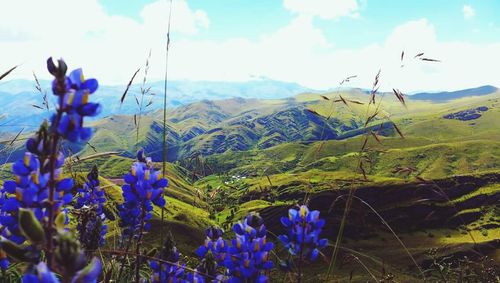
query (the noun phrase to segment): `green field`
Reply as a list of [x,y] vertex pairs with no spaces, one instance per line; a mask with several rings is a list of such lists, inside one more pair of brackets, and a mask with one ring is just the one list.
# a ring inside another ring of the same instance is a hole
[[[347,195],[355,190],[355,198],[347,218],[339,252],[342,259],[352,259],[336,266],[334,279],[344,282],[350,276],[357,282],[393,274],[397,282],[414,282],[421,277],[412,260],[425,269],[430,267],[429,252],[434,248],[436,261],[465,255],[475,259],[478,253],[500,263],[500,122],[500,93],[441,102],[407,100],[407,109],[387,93],[382,113],[399,126],[402,138],[382,115],[364,126],[366,105],[331,103],[341,94],[345,99],[366,102],[367,96],[359,91],[325,94],[328,100],[316,94],[302,94],[290,100],[250,100],[204,101],[175,109],[169,113],[167,178],[170,182],[163,222],[161,209],[154,209],[152,230],[146,237],[147,248],[158,245],[166,231],[171,231],[187,262],[195,262],[193,250],[200,244],[206,227],[216,225],[230,231],[233,224],[252,211],[258,212],[264,217],[272,239],[283,230],[278,220],[289,208],[307,201],[311,209],[318,209],[328,222],[323,234],[334,244],[342,221]],[[116,217],[117,207],[122,201],[120,185],[122,176],[130,169],[136,149],[143,147],[156,161],[162,152],[161,143],[160,113],[153,112],[143,116],[138,131],[131,116],[113,116],[94,122],[96,133],[88,145],[81,145],[79,152],[66,162],[66,173],[87,173],[94,164],[98,167],[107,196],[106,211]],[[477,119],[464,121],[443,118],[448,114],[484,106],[489,108]],[[324,280],[325,263],[317,263],[308,272],[311,279]],[[118,233],[116,220],[109,222],[108,246],[116,245]],[[2,181],[10,177],[8,161],[1,171]],[[326,262],[333,249],[331,245],[324,253]],[[377,139],[369,133],[370,128],[378,133]],[[285,251],[278,249],[276,257],[284,256]],[[161,168],[162,163],[155,163],[155,168]],[[14,151],[22,147],[14,143]],[[426,276],[437,276],[432,271]],[[360,161],[365,172],[360,171]]]

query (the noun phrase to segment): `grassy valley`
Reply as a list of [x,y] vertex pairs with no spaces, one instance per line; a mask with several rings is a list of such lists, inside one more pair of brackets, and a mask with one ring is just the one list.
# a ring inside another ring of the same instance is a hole
[[[500,116],[499,93],[476,97],[468,97],[442,102],[407,100],[408,109],[402,108],[389,94],[385,99],[387,112],[404,134],[403,139],[389,126],[380,136],[380,142],[370,138],[361,157],[370,159],[366,180],[357,167],[366,131],[362,124],[363,104],[329,104],[339,93],[326,94],[330,101],[314,94],[304,94],[288,100],[261,101],[234,100],[219,102],[201,102],[171,113],[169,128],[178,135],[171,140],[185,140],[184,144],[178,143],[176,167],[171,168],[182,176],[182,188],[175,186],[170,190],[172,196],[183,201],[185,207],[199,207],[198,219],[217,224],[229,230],[232,224],[251,211],[258,211],[265,219],[269,230],[276,235],[282,232],[278,216],[286,214],[287,209],[308,199],[310,207],[320,210],[328,224],[324,232],[334,244],[340,226],[347,196],[352,189],[356,192],[344,232],[340,254],[348,262],[342,264],[336,278],[343,280],[354,270],[356,280],[369,277],[365,270],[348,261],[353,255],[362,260],[377,277],[383,277],[383,272],[393,274],[398,280],[417,280],[419,271],[413,263],[411,257],[424,269],[431,267],[432,260],[444,260],[465,255],[479,260],[479,254],[499,262],[500,220],[498,206],[500,199],[500,131],[496,122]],[[479,118],[471,120],[449,119],[445,115],[484,106],[488,108]],[[361,101],[368,99],[364,93],[354,92],[340,94],[346,99]],[[366,127],[378,128],[383,121],[375,120]],[[153,125],[156,113],[152,113],[144,118]],[[152,139],[153,131],[149,131],[144,141]],[[327,119],[332,111],[334,119]]]
[[[396,282],[414,282],[423,276],[436,277],[435,264],[466,257],[489,264],[500,261],[500,126],[500,91],[477,96],[466,96],[449,100],[426,100],[406,98],[406,108],[390,93],[381,94],[384,106],[379,116],[365,124],[368,95],[361,90],[353,89],[323,94],[305,93],[286,99],[266,100],[238,98],[212,101],[205,100],[176,108],[168,112],[167,136],[168,150],[167,176],[170,186],[167,192],[167,205],[163,212],[155,208],[152,218],[152,232],[146,235],[146,248],[158,245],[167,229],[173,233],[186,262],[194,261],[194,250],[203,239],[204,227],[216,225],[228,230],[249,212],[259,212],[264,218],[272,239],[283,231],[279,219],[291,208],[307,200],[309,207],[319,210],[327,223],[322,234],[330,240],[330,245],[323,253],[326,257],[307,271],[309,279],[324,280],[325,266],[338,238],[339,256],[334,278],[344,283],[348,277],[357,282],[378,278],[395,278]],[[114,115],[93,122],[95,134],[88,144],[66,144],[74,155],[66,160],[67,169],[77,175],[89,171],[94,164],[98,167],[108,200],[105,207],[111,229],[107,236],[110,247],[117,244],[117,208],[123,200],[121,194],[122,176],[129,171],[137,150],[142,147],[156,161],[160,161],[162,154],[162,112],[151,111],[138,118],[130,115]],[[12,159],[21,153],[24,133],[13,144],[3,144]],[[347,200],[353,194],[342,235],[339,235]],[[2,172],[2,179],[10,178],[8,161]],[[286,251],[277,249],[277,257],[284,256]],[[359,168],[360,160],[364,162],[363,173]],[[161,221],[162,212],[166,219]]]

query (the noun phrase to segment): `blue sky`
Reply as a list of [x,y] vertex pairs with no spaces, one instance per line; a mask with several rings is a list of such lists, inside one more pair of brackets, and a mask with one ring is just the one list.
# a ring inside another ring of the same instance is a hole
[[[391,32],[392,28],[406,21],[415,20],[426,18],[436,26],[438,36],[444,40],[470,41],[488,43],[497,42],[500,37],[498,33],[500,25],[500,1],[491,0],[471,1],[437,0],[402,1],[386,0],[359,1],[360,11],[360,16],[356,18],[347,18],[336,20],[328,20],[316,19],[314,23],[324,31],[328,39],[336,43],[340,47],[359,47],[383,40],[385,36]],[[210,19],[210,29],[203,30],[196,36],[200,39],[210,39],[221,40],[229,38],[242,36],[251,39],[257,39],[262,35],[270,33],[283,26],[293,19],[295,14],[285,9],[281,0],[219,0],[215,1],[199,0],[187,0],[191,8],[205,11]],[[111,14],[130,17],[140,21],[140,11],[146,5],[155,2],[151,0],[139,0],[129,1],[125,6],[123,0],[100,0],[105,10]],[[470,20],[465,20],[463,9],[466,5],[470,6],[478,16],[474,15]]]
[[[295,82],[314,88],[323,89],[335,87],[344,76],[355,74],[359,75],[353,86],[368,87],[378,69],[382,69],[385,84],[383,88],[405,88],[409,91],[455,89],[486,84],[500,85],[500,81],[494,73],[500,62],[498,52],[500,45],[500,1],[492,0],[461,1],[449,0],[422,0],[416,1],[384,0],[173,0],[171,70],[171,79],[239,81],[264,77],[272,79]],[[10,2],[8,9],[0,10],[0,47],[5,51],[0,66],[23,63],[23,67],[13,76],[29,78],[32,71],[43,74],[43,59],[49,55],[60,56],[97,74],[103,82],[111,84],[124,84],[136,68],[143,65],[148,51],[152,50],[150,80],[162,79],[166,26],[169,1],[78,0],[20,0]],[[428,63],[409,59],[418,52],[425,52],[426,56],[441,59],[443,63]],[[59,20],[47,18],[54,10],[63,15]],[[405,63],[398,62],[402,49],[407,53]],[[25,6],[33,7],[27,12]]]

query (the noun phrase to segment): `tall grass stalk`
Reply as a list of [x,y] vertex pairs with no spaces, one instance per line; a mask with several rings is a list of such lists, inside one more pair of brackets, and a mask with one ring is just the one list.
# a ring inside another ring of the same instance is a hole
[[[347,219],[355,192],[357,187],[351,187],[345,206],[335,244],[333,253],[328,269],[326,277],[327,282],[329,278],[337,259],[340,244],[342,240],[345,227]],[[370,123],[370,118],[374,115],[369,115],[370,106],[372,103],[375,104],[375,95],[378,90],[378,86],[380,73],[380,69],[375,78],[372,89],[370,100],[366,108],[366,114],[365,127]],[[362,155],[365,149],[366,144],[369,136],[365,135],[365,140],[359,151],[358,156],[358,168],[361,169],[364,177],[366,180],[366,175],[362,163]]]
[[[376,119],[376,118],[381,112],[381,103],[384,97],[383,93],[376,103],[376,98],[380,85],[380,78],[381,70],[379,70],[376,75],[371,89],[369,101],[366,108],[365,117],[365,122],[364,124],[365,128]],[[355,198],[356,187],[351,187],[348,196],[336,240],[336,242],[331,260],[328,269],[326,278],[327,282],[336,262],[340,245],[342,240],[347,219],[352,203],[353,198]],[[358,168],[363,175],[365,181],[368,180],[366,171],[364,165],[366,161],[363,157],[366,150],[368,141],[370,137],[373,137],[376,141],[380,143],[377,133],[375,133],[371,130],[368,130],[365,134],[365,138],[361,147],[358,153]],[[389,228],[403,246],[413,261],[420,271],[423,278],[425,281],[425,276],[415,260],[408,251],[404,245],[391,228]],[[394,90],[396,96],[403,106],[406,108],[404,98],[402,93]],[[402,138],[405,138],[395,123],[392,123],[394,128]],[[347,100],[341,98],[343,103],[348,106]],[[373,104],[374,108],[373,112],[371,112],[371,106]],[[371,168],[371,162],[369,159],[368,162]],[[383,117],[386,119],[390,121],[389,117]],[[403,54],[401,57],[401,61],[403,61]],[[383,221],[388,226],[387,222]]]
[[378,282],[377,278],[375,276],[370,270],[358,257],[353,254],[348,254],[354,259],[367,271],[374,281],[374,282]]
[[390,231],[395,237],[400,244],[411,259],[420,272],[423,279],[425,280],[425,275],[423,271],[414,258],[406,246],[392,228],[382,216],[369,204],[362,199],[356,196],[352,197],[358,199],[361,203],[365,205],[377,215],[382,222]]
[[[139,141],[139,137],[140,125],[143,112],[144,109],[151,105],[152,100],[144,108],[144,98],[150,92],[150,88],[146,88],[147,74],[148,76],[149,67],[149,63],[151,56],[151,50],[150,50],[147,57],[144,70],[144,75],[141,87],[140,88],[141,95],[141,99],[139,103],[137,98],[136,96],[136,100],[138,107],[139,113],[136,120],[135,118],[136,134],[136,147],[138,147]],[[136,148],[137,151],[140,148]]]
[[[162,157],[162,174],[165,179],[166,173],[167,149],[167,128],[166,124],[167,118],[166,112],[167,104],[167,98],[168,76],[168,65],[169,61],[170,41],[171,23],[173,0],[167,0],[169,3],[169,13],[167,27],[167,38],[165,54],[165,71],[164,82],[163,117],[163,139],[162,150],[163,148]],[[164,214],[164,209],[162,206],[161,211],[161,220],[160,237],[161,245],[163,245],[164,239],[164,223],[165,219]],[[162,277],[161,279],[162,274],[160,271],[160,277],[159,279],[161,283]]]

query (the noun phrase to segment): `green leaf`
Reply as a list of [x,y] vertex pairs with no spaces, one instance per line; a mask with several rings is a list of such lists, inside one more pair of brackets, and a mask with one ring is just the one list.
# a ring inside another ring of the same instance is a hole
[[21,246],[11,241],[6,239],[2,239],[0,243],[0,247],[6,254],[12,258],[17,261],[24,262],[30,261],[30,259],[27,254],[27,251]]
[[158,250],[157,248],[152,248],[149,252],[145,253],[148,255],[146,256],[153,257],[157,254]]
[[32,210],[20,208],[19,213],[19,225],[21,230],[25,237],[35,244],[40,244],[44,243],[46,239],[44,230],[41,224],[35,216]]
[[60,229],[64,229],[67,217],[67,216],[64,212],[60,212],[57,216],[55,220],[55,224],[57,229],[62,230]]

